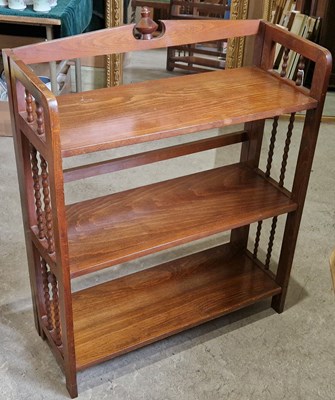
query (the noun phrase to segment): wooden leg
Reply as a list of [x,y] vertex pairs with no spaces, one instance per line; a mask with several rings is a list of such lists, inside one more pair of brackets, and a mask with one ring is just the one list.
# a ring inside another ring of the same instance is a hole
[[295,242],[294,236],[296,236],[294,231],[296,230],[295,228],[297,217],[296,212],[288,215],[286,225],[282,246],[281,256],[279,261],[276,279],[277,283],[282,287],[282,292],[278,295],[274,296],[272,300],[272,307],[275,311],[279,313],[283,312],[287,291],[289,278],[292,265],[294,252],[295,248]]
[[71,339],[68,334],[66,339],[64,336],[64,362],[66,382],[66,387],[72,399],[78,396],[77,379],[76,363],[74,354],[74,350],[73,335],[71,335]]
[[288,214],[284,234],[277,272],[276,281],[282,288],[281,294],[274,296],[272,302],[272,307],[279,313],[283,312],[293,260],[305,199],[313,160],[319,126],[318,118],[314,115],[318,112],[314,110],[309,110],[306,115],[298,157],[296,170],[292,190],[292,198],[298,205],[297,210]]
[[250,226],[248,225],[247,225],[240,228],[237,228],[231,231],[230,239],[230,243],[232,244],[234,248],[239,249],[246,249],[248,240]]
[[78,392],[77,383],[75,382],[76,383],[70,382],[67,378],[66,381],[66,386],[71,398],[74,398],[78,397]]

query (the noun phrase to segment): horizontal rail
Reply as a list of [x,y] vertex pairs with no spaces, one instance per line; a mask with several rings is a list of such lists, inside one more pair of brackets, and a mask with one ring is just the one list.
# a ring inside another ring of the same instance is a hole
[[255,35],[257,34],[260,22],[259,20],[208,20],[166,20],[161,22],[164,29],[161,35],[150,40],[140,40],[134,37],[134,24],[126,25],[119,27],[104,29],[79,35],[35,44],[16,48],[12,50],[14,54],[28,64],[33,63],[55,61],[60,60],[102,55],[123,53],[133,51],[140,51],[167,47],[202,42],[205,36],[207,41],[213,41],[235,37]]
[[71,168],[64,170],[64,182],[69,182],[90,177],[113,172],[135,167],[186,155],[242,142],[248,140],[246,130],[233,133],[188,143],[150,151],[143,153],[123,157],[116,159],[103,161],[86,165]]

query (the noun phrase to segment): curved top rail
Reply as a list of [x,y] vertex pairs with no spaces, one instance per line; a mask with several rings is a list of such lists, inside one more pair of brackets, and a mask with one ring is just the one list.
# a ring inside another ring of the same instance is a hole
[[34,63],[54,61],[66,59],[86,57],[153,49],[172,46],[224,39],[243,36],[248,36],[257,34],[261,20],[168,20],[162,22],[164,27],[163,34],[158,37],[151,40],[141,40],[134,38],[134,24],[91,32],[75,36],[16,48],[12,50],[12,54],[19,58],[27,64]]

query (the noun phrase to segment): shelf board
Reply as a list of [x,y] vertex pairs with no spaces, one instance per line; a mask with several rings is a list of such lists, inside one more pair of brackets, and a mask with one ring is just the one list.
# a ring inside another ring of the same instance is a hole
[[260,220],[296,210],[296,204],[284,194],[244,164],[235,164],[158,183],[74,204],[68,205],[66,209],[68,225],[69,255],[71,276],[74,277],[92,272],[142,256],[251,223]]
[[234,256],[227,251],[227,246],[222,246],[208,250],[93,287],[73,294],[73,307],[76,365],[78,370],[82,369],[140,347],[241,308],[281,292],[281,288],[260,268],[248,256],[241,254]]
[[232,69],[144,82],[67,95],[58,96],[62,154],[64,157],[137,143],[165,138],[207,129],[246,122],[309,109],[316,107],[317,101],[280,79],[261,69],[254,67],[243,67],[245,68]]

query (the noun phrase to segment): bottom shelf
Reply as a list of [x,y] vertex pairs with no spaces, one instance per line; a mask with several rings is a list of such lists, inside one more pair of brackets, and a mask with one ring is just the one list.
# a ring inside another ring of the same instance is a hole
[[262,299],[280,293],[281,289],[273,280],[246,255],[242,254],[229,256],[228,246],[220,246],[124,277],[77,292],[73,294],[73,306],[77,371],[137,348],[243,307]]

